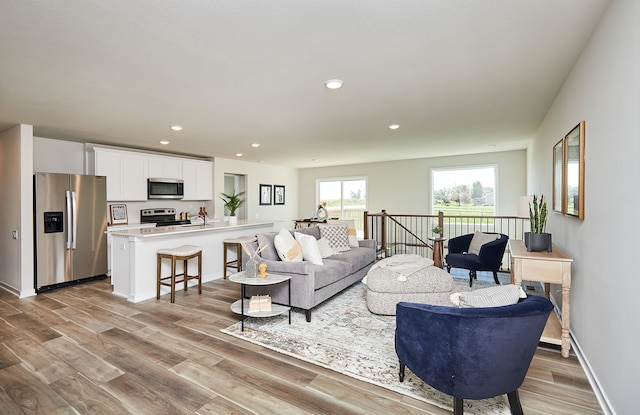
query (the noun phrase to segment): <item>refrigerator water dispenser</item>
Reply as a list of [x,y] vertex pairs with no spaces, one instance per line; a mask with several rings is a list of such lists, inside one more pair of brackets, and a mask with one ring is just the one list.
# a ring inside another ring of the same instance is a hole
[[59,233],[64,231],[64,225],[63,212],[44,212],[44,233]]

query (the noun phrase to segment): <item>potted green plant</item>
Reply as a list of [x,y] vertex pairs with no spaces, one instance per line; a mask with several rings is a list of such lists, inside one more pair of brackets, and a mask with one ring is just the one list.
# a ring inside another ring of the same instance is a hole
[[443,232],[443,228],[441,226],[437,225],[432,228],[432,231],[434,235],[434,237],[441,237]]
[[533,195],[532,202],[529,203],[529,208],[531,231],[529,232],[525,232],[525,245],[528,251],[545,251],[552,252],[552,239],[551,234],[545,232],[548,213],[547,205],[542,194],[539,200],[536,195]]
[[235,193],[231,195],[223,193],[222,192],[220,198],[224,201],[224,206],[229,212],[229,224],[236,224],[237,222],[236,212],[239,207],[244,203],[244,199],[240,197],[246,192],[241,192],[237,193],[233,192]]

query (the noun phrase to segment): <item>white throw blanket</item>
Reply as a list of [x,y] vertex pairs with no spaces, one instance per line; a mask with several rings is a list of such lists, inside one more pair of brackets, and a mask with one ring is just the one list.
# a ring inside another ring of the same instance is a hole
[[406,281],[408,276],[427,267],[435,265],[434,264],[433,260],[425,258],[416,254],[398,254],[377,262],[372,266],[369,272],[377,268],[385,268],[385,269],[399,274],[398,281]]

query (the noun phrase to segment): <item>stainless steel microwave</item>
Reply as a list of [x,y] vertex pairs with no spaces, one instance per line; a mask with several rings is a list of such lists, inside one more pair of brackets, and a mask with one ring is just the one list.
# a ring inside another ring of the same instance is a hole
[[183,180],[177,179],[155,178],[149,178],[147,183],[148,199],[183,199],[184,195],[184,184]]

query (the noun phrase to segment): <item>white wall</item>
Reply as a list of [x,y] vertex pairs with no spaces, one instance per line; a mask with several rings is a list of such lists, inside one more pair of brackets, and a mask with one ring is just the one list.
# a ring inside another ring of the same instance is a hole
[[377,213],[384,209],[390,214],[430,214],[431,198],[430,169],[466,166],[493,165],[498,166],[497,173],[498,194],[497,205],[497,215],[517,215],[518,198],[526,193],[526,150],[446,157],[430,158],[320,168],[300,169],[300,181],[299,204],[301,210],[297,213],[301,217],[310,217],[315,210],[315,188],[317,179],[364,176],[368,178],[367,196],[368,212]]
[[71,174],[85,174],[84,157],[84,144],[80,143],[39,137],[33,137],[33,142],[34,152],[33,156],[34,172],[39,172]]
[[552,194],[552,146],[582,119],[586,121],[585,184],[585,221],[556,214],[549,215],[548,229],[553,235],[553,240],[574,258],[571,294],[571,327],[573,335],[610,404],[613,413],[624,414],[637,413],[639,404],[634,392],[640,381],[640,359],[636,348],[640,345],[640,330],[636,314],[638,278],[634,258],[638,253],[640,228],[636,208],[640,203],[638,156],[640,152],[640,34],[637,23],[640,19],[640,3],[635,0],[614,0],[610,6],[559,93],[540,127],[530,153],[529,184],[531,193]]
[[[293,222],[298,216],[298,170],[293,168],[230,159],[216,158],[214,162],[214,191],[215,219],[222,219],[224,214],[223,202],[219,197],[220,193],[224,191],[224,173],[244,175],[247,177],[245,200],[247,211],[247,219],[272,220],[276,222],[273,228],[277,230],[282,227],[293,228]],[[276,185],[285,185],[285,205],[259,206],[259,184]]]
[[[0,270],[0,285],[21,297],[34,295],[33,238],[33,194],[32,175],[33,163],[32,159],[33,143],[32,139],[33,129],[31,125],[18,125],[0,133],[0,213]],[[13,238],[13,231],[17,231],[17,239]]]

